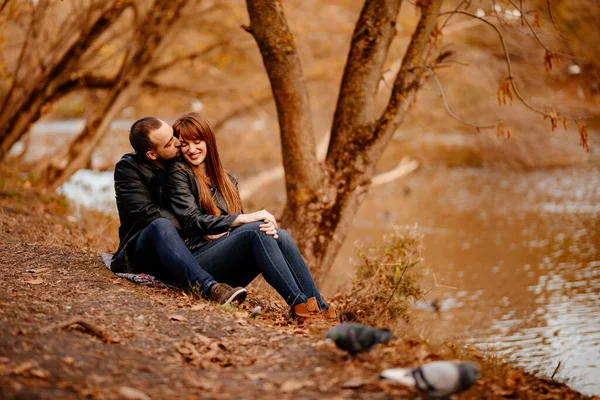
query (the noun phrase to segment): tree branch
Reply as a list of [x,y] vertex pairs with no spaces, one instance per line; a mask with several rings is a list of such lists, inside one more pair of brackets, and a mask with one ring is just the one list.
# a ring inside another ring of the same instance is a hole
[[511,0],[506,0],[514,7],[518,10],[522,17],[522,21],[525,21],[529,29],[533,35],[535,39],[547,52],[551,53],[558,54],[557,52],[553,51],[546,46],[539,37],[539,36],[535,31],[529,20],[528,20],[523,12],[523,10]]
[[229,40],[225,41],[220,41],[211,45],[206,48],[199,51],[188,54],[180,57],[176,57],[169,61],[153,68],[150,72],[151,75],[156,75],[173,66],[181,62],[189,60],[193,60],[197,58],[201,57],[209,53],[218,48],[226,46],[231,41]]
[[378,138],[385,133],[390,137],[399,122],[399,113],[400,107],[407,107],[407,101],[408,96],[414,93],[419,87],[422,74],[417,73],[411,78],[408,76],[414,74],[410,72],[414,66],[422,64],[424,51],[428,45],[438,17],[440,14],[442,0],[431,0],[423,4],[421,11],[421,17],[415,30],[405,54],[399,71],[396,77],[390,99],[383,113],[377,122],[373,137]]
[[559,29],[553,14],[552,9],[550,2],[550,0],[547,0],[547,4],[548,12],[550,19],[555,29],[562,38],[566,40],[570,40],[562,33],[563,32]]
[[459,10],[455,10],[455,11],[440,13],[440,15],[450,14],[451,13],[462,14],[479,20],[483,22],[491,27],[496,31],[498,35],[502,45],[506,63],[507,63],[508,75],[507,79],[509,80],[512,89],[517,97],[526,107],[535,112],[547,118],[552,117],[548,113],[530,104],[526,101],[518,90],[515,81],[512,70],[512,66],[506,43],[502,34],[498,28],[492,23],[485,19],[468,12]]
[[412,68],[421,68],[427,71],[434,79],[438,87],[446,109],[449,115],[456,120],[468,126],[473,127],[477,129],[490,129],[495,127],[502,122],[502,119],[490,125],[480,125],[469,122],[457,116],[450,108],[448,103],[442,86],[437,76],[433,70],[429,67],[419,65]]
[[304,76],[294,40],[286,21],[282,5],[279,0],[246,0],[250,21],[250,30],[259,47],[270,82],[278,113],[283,158],[285,171],[292,179],[286,179],[286,189],[288,196],[288,202],[310,202],[318,189],[322,172],[317,167],[313,126],[308,93]]
[[331,134],[327,158],[327,163],[332,165],[336,160],[340,160],[345,146],[348,142],[348,136],[353,134],[359,126],[372,121],[375,107],[375,100],[383,66],[387,56],[391,42],[396,32],[395,24],[402,0],[367,0],[364,4],[354,30],[350,49],[346,63],[332,125]]

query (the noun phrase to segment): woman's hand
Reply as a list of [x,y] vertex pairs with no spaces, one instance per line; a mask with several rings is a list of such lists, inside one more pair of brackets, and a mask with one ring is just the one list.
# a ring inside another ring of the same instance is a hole
[[227,234],[229,232],[223,232],[223,233],[211,235],[205,235],[206,238],[211,241],[215,240]]
[[263,210],[252,213],[246,214],[241,214],[232,222],[231,226],[234,227],[249,223],[260,221],[267,221],[273,224],[276,229],[277,225],[275,217],[267,211],[263,209]]
[[268,235],[270,235],[274,237],[274,239],[277,239],[278,237],[276,226],[270,221],[267,219],[265,219],[263,224],[260,225],[260,230]]

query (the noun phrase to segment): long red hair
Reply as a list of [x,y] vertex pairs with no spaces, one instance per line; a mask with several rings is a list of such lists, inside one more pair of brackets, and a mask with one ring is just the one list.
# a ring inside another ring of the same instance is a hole
[[226,202],[229,214],[234,214],[243,212],[243,206],[238,192],[234,184],[229,178],[222,165],[220,159],[214,132],[208,120],[203,116],[196,112],[189,112],[179,117],[173,124],[174,135],[179,139],[190,141],[204,141],[206,144],[207,153],[204,161],[206,173],[206,177],[202,175],[199,167],[188,164],[194,174],[199,189],[200,197],[199,205],[209,214],[214,215],[221,215],[221,211],[216,205],[212,198],[211,192],[205,179],[208,177],[212,185],[216,186]]

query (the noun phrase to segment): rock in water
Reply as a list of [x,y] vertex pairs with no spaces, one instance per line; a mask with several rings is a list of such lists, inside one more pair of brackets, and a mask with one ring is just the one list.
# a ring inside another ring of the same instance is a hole
[[375,345],[381,343],[387,343],[392,337],[391,332],[387,329],[381,329],[369,327],[358,323],[343,323],[331,328],[327,332],[326,337],[336,343],[337,347],[348,352],[353,356],[360,353],[367,351]]
[[389,369],[382,371],[379,377],[382,379],[387,379],[398,382],[407,386],[416,388],[430,398],[436,398],[445,397],[457,393],[463,392],[472,386],[478,378],[480,371],[479,365],[473,362],[434,361],[415,368],[407,368]]

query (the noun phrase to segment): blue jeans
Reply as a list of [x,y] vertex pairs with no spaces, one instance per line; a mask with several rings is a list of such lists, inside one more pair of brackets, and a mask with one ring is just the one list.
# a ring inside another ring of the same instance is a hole
[[200,267],[198,263],[181,238],[171,221],[165,218],[159,218],[150,223],[141,233],[137,240],[135,250],[133,269],[135,273],[146,273],[154,276],[165,283],[184,288],[196,287],[200,286],[203,295],[206,296],[211,286],[217,282],[210,274]]
[[232,286],[246,286],[260,274],[277,291],[290,306],[306,302],[308,298],[315,297],[322,310],[330,308],[323,300],[297,246],[288,232],[282,229],[277,229],[278,239],[261,232],[259,226],[264,222],[254,222],[233,229],[230,233],[202,246],[193,252],[198,263],[219,282],[224,282]]

